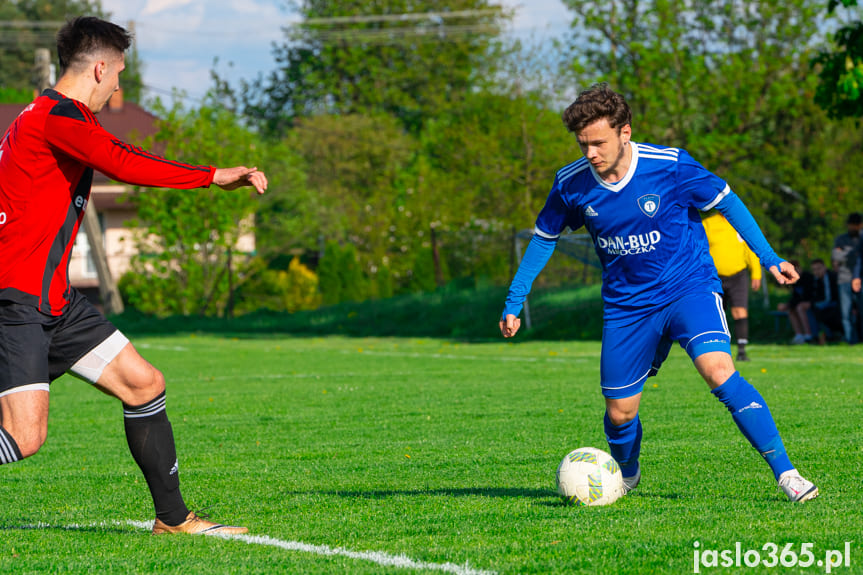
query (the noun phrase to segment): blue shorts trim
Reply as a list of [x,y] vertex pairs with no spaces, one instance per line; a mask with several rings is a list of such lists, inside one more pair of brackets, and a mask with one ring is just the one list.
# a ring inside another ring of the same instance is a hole
[[631,397],[641,392],[648,377],[656,373],[666,358],[675,340],[693,360],[705,353],[719,351],[731,354],[731,339],[720,294],[710,292],[689,294],[626,326],[604,326],[601,359],[601,387],[604,396],[611,399]]

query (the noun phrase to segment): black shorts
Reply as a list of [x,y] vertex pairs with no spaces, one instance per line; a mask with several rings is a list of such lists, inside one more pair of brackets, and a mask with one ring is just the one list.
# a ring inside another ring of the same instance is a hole
[[748,310],[749,296],[749,291],[751,286],[749,270],[745,269],[731,276],[721,276],[724,302],[728,307],[741,307]]
[[7,301],[0,301],[0,394],[21,386],[50,383],[66,372],[79,360],[118,330],[76,290],[72,290],[68,309],[61,316],[52,316],[41,313],[34,307]]

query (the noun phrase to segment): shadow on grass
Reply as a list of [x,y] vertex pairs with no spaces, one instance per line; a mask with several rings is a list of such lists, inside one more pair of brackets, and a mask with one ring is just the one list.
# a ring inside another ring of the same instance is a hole
[[[478,487],[474,488],[450,488],[399,490],[337,491],[320,491],[296,493],[295,494],[327,495],[346,498],[369,499],[384,499],[398,497],[444,496],[451,497],[482,497],[512,499],[534,499],[533,505],[549,507],[568,507],[573,506],[560,499],[556,491],[551,489],[507,488],[487,487]],[[683,498],[680,494],[672,493],[650,492],[636,490],[626,496],[654,500],[678,500]]]
[[683,499],[687,498],[680,494],[667,492],[667,493],[652,491],[640,490],[642,491],[635,490],[625,496],[630,497],[636,497],[651,500],[666,500],[670,501]]
[[41,523],[35,524],[11,525],[0,525],[0,532],[5,531],[47,531],[66,532],[70,531],[79,532],[109,534],[107,533],[121,534],[127,534],[141,531],[132,527],[125,527],[114,525],[101,525],[97,524],[83,525],[74,524],[68,525],[56,525]]
[[384,499],[394,497],[438,496],[465,497],[512,498],[524,498],[535,499],[557,497],[556,491],[547,489],[478,487],[476,488],[447,488],[425,489],[397,490],[340,491],[324,491],[304,492],[300,494],[328,495],[349,498],[372,499]]

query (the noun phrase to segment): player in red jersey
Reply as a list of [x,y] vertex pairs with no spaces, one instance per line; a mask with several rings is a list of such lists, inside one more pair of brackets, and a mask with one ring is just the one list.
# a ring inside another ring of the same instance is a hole
[[196,166],[170,161],[120,141],[102,128],[95,116],[119,87],[119,78],[131,39],[126,29],[95,17],[80,17],[66,23],[56,36],[62,75],[54,88],[45,91],[19,115],[0,141],[0,465],[35,455],[46,439],[49,408],[49,383],[68,371],[123,402],[125,431],[129,447],[147,482],[156,510],[153,533],[245,533],[247,528],[220,525],[201,518],[187,508],[180,492],[177,459],[172,429],[165,410],[165,384],[163,375],[137,353],[133,345],[68,283],[68,260],[88,202],[94,169],[122,182],[150,187],[197,188],[214,184],[229,191],[246,185],[263,194],[268,184],[265,174],[255,168]]

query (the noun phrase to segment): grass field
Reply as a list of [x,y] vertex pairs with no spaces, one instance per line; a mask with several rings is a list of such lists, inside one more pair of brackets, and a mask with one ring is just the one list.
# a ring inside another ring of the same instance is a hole
[[[466,343],[440,339],[294,338],[278,336],[245,338],[185,335],[133,338],[142,353],[167,375],[169,412],[177,439],[184,496],[193,509],[206,508],[216,520],[249,526],[251,537],[237,541],[206,537],[152,537],[146,529],[153,512],[147,489],[125,446],[120,405],[68,376],[53,383],[49,439],[41,452],[29,460],[0,468],[0,572],[7,573],[603,573],[693,573],[695,554],[713,550],[759,550],[767,562],[770,542],[799,553],[809,543],[816,562],[850,542],[850,567],[833,567],[833,573],[863,573],[861,410],[863,406],[863,362],[858,348],[751,346],[753,361],[739,367],[770,404],[794,463],[821,488],[820,498],[802,505],[790,504],[776,487],[768,468],[740,435],[726,410],[710,395],[681,350],[675,348],[661,374],[646,387],[642,407],[645,437],[642,455],[644,477],[638,490],[606,508],[565,507],[554,494],[554,471],[559,460],[572,448],[590,445],[605,448],[598,378],[598,342]],[[804,568],[699,567],[702,573],[822,573],[827,566]]]

